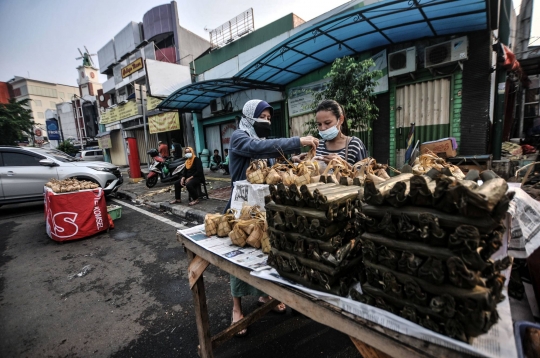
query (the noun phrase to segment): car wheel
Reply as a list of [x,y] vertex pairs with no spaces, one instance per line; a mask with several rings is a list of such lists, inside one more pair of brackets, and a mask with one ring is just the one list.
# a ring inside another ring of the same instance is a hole
[[158,180],[158,176],[153,176],[151,177],[146,179],[146,186],[149,188],[151,188],[155,186]]

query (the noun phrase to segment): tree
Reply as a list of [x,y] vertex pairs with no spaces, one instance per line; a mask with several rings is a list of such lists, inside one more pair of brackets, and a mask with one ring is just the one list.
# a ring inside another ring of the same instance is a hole
[[77,152],[77,151],[73,144],[69,141],[64,141],[60,143],[56,149],[66,153],[66,154],[71,155]]
[[12,97],[7,104],[0,104],[0,145],[14,145],[17,141],[22,139],[25,135],[32,135],[33,131],[33,126],[36,124],[33,120],[32,111],[26,107],[29,107],[28,103],[31,99],[25,99],[18,101]]
[[[376,97],[373,93],[378,78],[382,77],[382,71],[378,70],[372,71],[368,70],[375,64],[372,58],[359,62],[352,57],[343,57],[335,60],[332,65],[330,72],[325,75],[325,78],[332,78],[324,90],[313,94],[314,99],[311,105],[311,109],[315,110],[318,104],[324,99],[332,99],[340,103],[345,111],[347,119],[347,124],[350,131],[359,132],[366,134],[371,131],[372,123],[377,117],[378,113],[378,109],[374,102]],[[306,123],[307,129],[303,135],[318,135],[317,125],[314,117]],[[363,138],[365,143],[367,138]]]

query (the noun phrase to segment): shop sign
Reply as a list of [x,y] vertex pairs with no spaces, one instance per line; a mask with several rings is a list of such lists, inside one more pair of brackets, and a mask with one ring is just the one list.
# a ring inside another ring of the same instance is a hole
[[292,117],[307,113],[315,111],[311,108],[314,98],[314,92],[319,92],[324,90],[330,81],[330,79],[325,79],[302,86],[289,89],[288,100],[289,116]]
[[146,103],[147,107],[147,111],[150,111],[154,109],[158,106],[158,104],[162,102],[162,99],[157,97],[155,97],[147,96]]
[[230,123],[225,125],[224,125],[221,130],[221,134],[222,142],[224,145],[228,145],[230,142],[230,138],[232,134],[236,129],[236,127],[235,123]]
[[99,148],[104,149],[108,149],[112,148],[112,144],[110,135],[105,135],[96,139],[98,139],[98,144]]
[[131,63],[121,69],[121,73],[123,79],[138,71],[142,69],[143,67],[143,60],[142,58],[138,58],[138,59]]
[[148,117],[149,133],[151,134],[171,131],[180,129],[180,125],[178,112],[166,112]]
[[114,109],[110,109],[100,115],[100,124],[107,124],[115,122],[119,120],[118,115],[118,111],[117,113],[116,108],[112,108]]
[[368,69],[371,71],[380,70],[383,74],[379,77],[373,78],[376,82],[375,86],[373,90],[373,94],[376,94],[388,92],[388,73],[387,58],[387,54],[386,49],[371,57],[374,62],[376,64]]
[[121,105],[115,108],[116,109],[114,110],[118,112],[118,119],[120,120],[138,115],[139,113],[138,107],[135,101],[129,101],[129,102],[123,105]]

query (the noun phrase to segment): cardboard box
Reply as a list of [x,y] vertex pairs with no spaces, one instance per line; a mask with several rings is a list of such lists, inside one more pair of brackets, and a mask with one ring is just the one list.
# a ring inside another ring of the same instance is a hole
[[434,152],[438,156],[442,158],[449,158],[457,156],[457,150],[453,148],[452,139],[447,138],[436,141],[423,143],[422,143],[420,147],[420,153],[423,154],[428,153],[428,151]]

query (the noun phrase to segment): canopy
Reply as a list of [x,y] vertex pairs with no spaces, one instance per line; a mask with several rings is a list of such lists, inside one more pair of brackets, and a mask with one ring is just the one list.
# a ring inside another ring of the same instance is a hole
[[[274,86],[279,89],[285,85],[319,68],[332,63],[335,59],[380,47],[423,38],[465,33],[487,29],[489,25],[490,11],[489,7],[491,0],[383,0],[364,7],[356,8],[333,16],[309,27],[288,38],[268,51],[231,78],[222,80],[200,82],[185,87],[175,92],[159,105],[163,108],[172,108],[198,110],[208,105],[211,99],[245,89],[243,85],[229,86],[227,82],[242,81],[257,85],[259,89],[270,89]],[[216,86],[211,89],[196,90],[197,85],[216,81]]]
[[233,93],[250,89],[262,89],[278,91],[282,91],[283,87],[239,78],[223,78],[219,79],[197,82],[181,88],[170,95],[158,105],[158,108],[162,108],[177,109],[183,112],[194,111],[199,111],[208,106],[211,100]]

